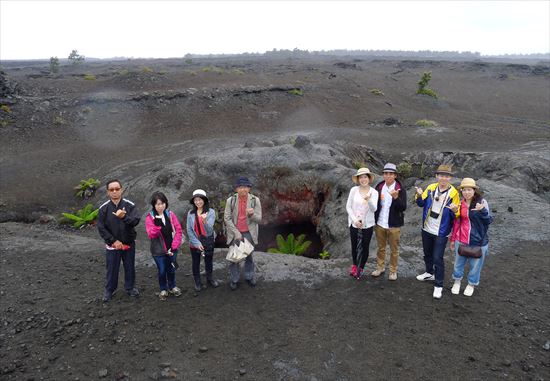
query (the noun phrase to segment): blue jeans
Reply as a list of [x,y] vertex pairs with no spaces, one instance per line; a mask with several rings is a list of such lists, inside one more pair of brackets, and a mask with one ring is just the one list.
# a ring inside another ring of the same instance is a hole
[[154,256],[153,258],[157,266],[158,272],[158,279],[161,292],[162,291],[166,291],[175,287],[176,287],[175,274],[175,269],[172,264],[176,261],[177,255],[177,251],[173,251],[173,256],[166,255],[160,256]]
[[121,259],[123,263],[124,273],[124,287],[127,292],[133,289],[135,284],[135,243],[132,243],[129,250],[105,250],[106,266],[106,280],[105,289],[108,293],[112,293],[117,289],[118,283],[118,278]]
[[473,286],[478,286],[480,279],[480,273],[484,263],[486,256],[488,252],[488,244],[481,247],[482,251],[482,256],[479,258],[475,258],[460,256],[458,253],[458,249],[461,244],[457,240],[455,243],[455,256],[454,269],[452,277],[456,280],[460,280],[463,278],[465,266],[467,263],[469,264],[468,283]]
[[444,270],[445,270],[443,257],[448,238],[445,236],[438,236],[425,232],[427,231],[422,230],[422,238],[426,273],[435,274],[435,287],[443,287],[444,277]]

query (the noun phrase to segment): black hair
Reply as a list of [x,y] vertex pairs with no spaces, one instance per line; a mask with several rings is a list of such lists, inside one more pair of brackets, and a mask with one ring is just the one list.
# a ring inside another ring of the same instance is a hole
[[[208,212],[210,208],[209,207],[209,203],[208,199],[198,195],[194,197],[199,197],[204,200],[203,213],[206,212]],[[192,209],[191,213],[196,214],[197,212],[197,206],[196,206],[193,201],[192,208]],[[194,198],[193,199],[194,201]]]
[[120,180],[116,179],[111,179],[106,182],[106,189],[108,190],[110,184],[116,182],[120,185],[121,189],[122,188],[122,184]]
[[159,200],[166,204],[166,209],[168,209],[169,204],[167,198],[165,194],[159,191],[155,191],[151,197],[151,201],[150,202],[152,207],[152,211],[153,211],[155,215],[156,213],[155,205]]
[[482,203],[483,199],[483,197],[481,193],[478,189],[474,189],[474,195],[470,203],[470,205],[469,210],[474,209],[477,203]]

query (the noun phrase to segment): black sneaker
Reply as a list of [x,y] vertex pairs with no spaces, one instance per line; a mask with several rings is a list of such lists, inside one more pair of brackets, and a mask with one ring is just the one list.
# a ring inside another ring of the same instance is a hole
[[253,279],[247,279],[246,281],[250,287],[255,287],[256,285],[256,281],[253,277]]
[[233,291],[237,289],[238,285],[238,283],[236,282],[230,282],[230,287],[232,291],[233,289]]
[[207,283],[211,285],[211,286],[215,288],[219,287],[220,284],[219,283],[216,279],[212,278],[208,278],[207,281]]
[[134,297],[139,297],[140,294],[138,289],[137,288],[133,288],[131,289],[126,291],[129,296]]
[[104,303],[109,302],[112,298],[113,295],[112,292],[106,291],[105,290],[103,296],[102,300]]

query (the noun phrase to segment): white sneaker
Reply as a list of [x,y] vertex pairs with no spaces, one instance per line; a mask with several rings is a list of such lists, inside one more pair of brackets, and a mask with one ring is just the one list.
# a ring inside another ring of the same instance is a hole
[[435,280],[435,276],[432,274],[425,272],[426,273],[421,274],[416,277],[417,280],[422,281],[433,281]]
[[464,290],[463,294],[468,297],[473,295],[474,291],[474,286],[468,284]]
[[434,287],[433,296],[433,298],[437,299],[441,299],[442,295],[442,287]]
[[461,280],[455,280],[451,290],[451,293],[454,295],[458,295],[460,292]]
[[170,290],[169,289],[169,293],[177,297],[181,296],[182,293],[180,288],[179,287],[175,287]]
[[162,300],[166,300],[168,296],[168,291],[164,290],[162,290],[159,294],[159,299]]

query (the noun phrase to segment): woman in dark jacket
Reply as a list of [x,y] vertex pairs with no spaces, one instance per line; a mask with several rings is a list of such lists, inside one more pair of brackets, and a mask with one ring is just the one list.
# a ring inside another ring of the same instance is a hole
[[[451,239],[451,250],[455,250],[455,259],[453,276],[454,282],[451,292],[456,295],[460,292],[461,281],[464,274],[464,269],[467,262],[469,265],[468,284],[464,290],[464,295],[471,296],[474,291],[474,287],[479,284],[481,270],[483,266],[488,250],[488,229],[493,219],[489,211],[489,207],[487,201],[483,199],[474,180],[470,178],[464,178],[459,188],[462,194],[463,198],[460,203],[460,215],[455,221],[453,228]],[[477,258],[460,255],[460,246],[465,245],[481,249],[481,257]]]
[[176,216],[172,211],[168,210],[168,201],[166,196],[161,192],[155,192],[151,198],[152,211],[147,215],[146,222],[146,232],[151,240],[160,240],[161,244],[160,250],[152,252],[153,257],[158,269],[158,277],[160,289],[159,298],[164,301],[170,293],[175,296],[181,296],[181,290],[176,285],[175,272],[177,253],[182,241],[183,235],[181,226]]

